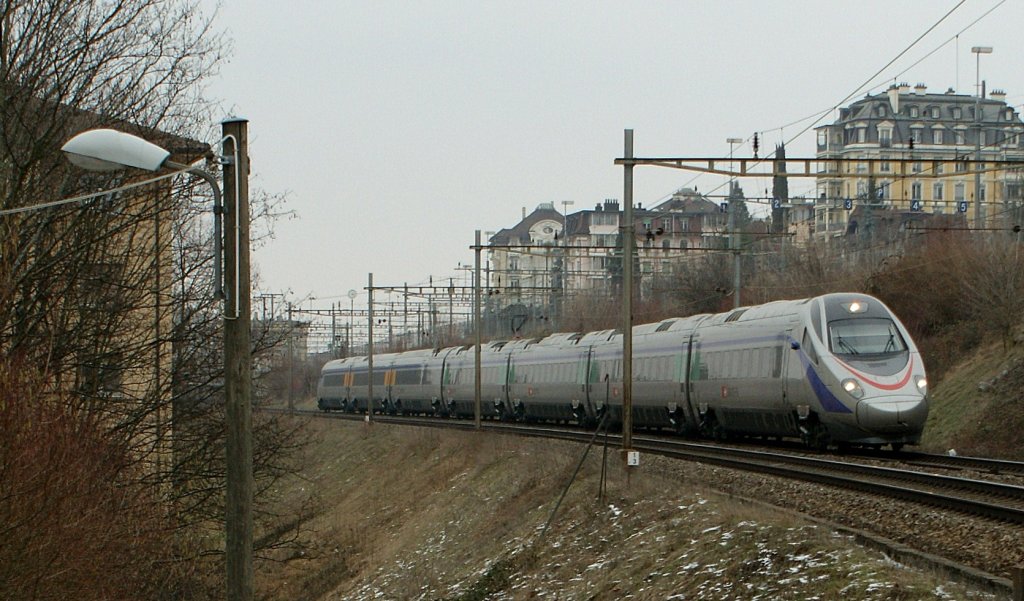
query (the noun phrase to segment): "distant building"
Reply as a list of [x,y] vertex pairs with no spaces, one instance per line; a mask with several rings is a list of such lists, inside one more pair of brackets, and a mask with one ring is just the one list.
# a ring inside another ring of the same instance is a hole
[[[486,310],[504,320],[559,319],[563,297],[585,293],[610,294],[621,286],[622,256],[620,234],[622,212],[618,199],[607,199],[591,209],[565,215],[559,214],[551,203],[542,203],[532,212],[511,228],[501,230],[490,238]],[[647,295],[656,279],[675,275],[678,265],[704,254],[698,251],[726,248],[727,215],[719,205],[685,187],[653,209],[644,209],[640,204],[633,209],[637,272],[641,295]]]
[[[925,85],[892,85],[886,92],[867,96],[840,110],[839,117],[834,123],[816,128],[818,159],[848,159],[843,163],[828,163],[817,179],[817,191],[814,203],[814,236],[838,236],[861,230],[877,208],[906,213],[909,219],[918,220],[920,215],[946,215],[938,221],[965,220],[973,227],[992,226],[1018,218],[1022,202],[1022,170],[997,167],[994,161],[1024,161],[1024,124],[1015,108],[1006,104],[1004,91],[996,90],[986,97],[957,94],[951,89],[941,94],[929,93]],[[973,165],[977,153],[984,163],[977,180]]]

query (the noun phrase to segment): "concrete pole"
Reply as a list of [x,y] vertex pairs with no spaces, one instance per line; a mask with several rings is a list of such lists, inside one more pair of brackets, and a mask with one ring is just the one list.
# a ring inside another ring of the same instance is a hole
[[335,308],[337,303],[332,302],[331,307],[331,346],[330,344],[332,358],[338,358],[337,341],[336,317]]
[[[623,286],[622,295],[623,313],[622,317],[623,353],[622,376],[622,430],[623,460],[626,461],[626,453],[632,449],[632,314],[634,237],[633,210],[633,165],[628,162],[624,165],[624,186],[623,221],[621,225],[623,248]],[[633,130],[626,128],[624,158],[628,160],[633,158]]]
[[981,187],[981,140],[983,128],[982,110],[980,102],[982,93],[980,81],[980,54],[992,54],[992,48],[975,46],[971,51],[976,54],[976,88],[975,109],[976,137],[974,171],[974,228],[984,228],[982,208]]
[[249,165],[247,119],[229,118],[222,122],[224,154],[231,159],[223,166],[225,210],[224,278],[226,298],[224,324],[225,335],[224,350],[226,418],[226,591],[228,601],[250,601],[254,598],[253,575],[253,472],[251,400],[252,396],[250,329],[251,291],[249,244],[249,194],[248,185]]
[[482,336],[481,317],[481,230],[475,230],[475,236],[474,295],[474,314],[475,348],[475,367],[474,412],[476,429],[481,429],[482,411],[481,386],[482,388],[481,355]]
[[373,274],[369,272],[368,277],[368,381],[368,391],[366,421],[368,423],[372,422],[373,384],[374,374],[373,367],[374,343],[373,345],[374,323],[373,296]]
[[[736,205],[734,192],[735,182],[735,177],[730,174],[728,200],[728,228],[730,233],[729,238],[730,248],[733,254],[734,272],[733,284],[734,308],[740,307],[741,303],[740,295],[741,281],[741,259],[736,228]],[[734,172],[733,157],[734,144],[743,142],[743,138],[728,138],[727,141],[730,145],[730,172]]]
[[287,332],[288,338],[288,373],[287,404],[290,411],[294,411],[294,396],[293,392],[294,376],[294,348],[293,344],[294,338],[293,325],[294,327],[293,314],[293,305],[289,300],[288,305],[288,328]]

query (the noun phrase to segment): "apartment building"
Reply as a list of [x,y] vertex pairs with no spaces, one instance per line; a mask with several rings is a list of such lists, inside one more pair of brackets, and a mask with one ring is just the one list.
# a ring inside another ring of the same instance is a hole
[[856,226],[855,213],[879,209],[901,212],[918,219],[923,215],[958,216],[972,227],[995,227],[1019,218],[1022,201],[1022,163],[1024,156],[1024,123],[1015,107],[1007,105],[1005,92],[997,89],[986,95],[983,88],[978,96],[959,94],[950,89],[943,93],[929,92],[925,85],[898,84],[883,93],[869,95],[840,110],[837,121],[817,128],[817,158],[826,160],[818,178],[814,210],[814,231],[816,236],[842,236]]

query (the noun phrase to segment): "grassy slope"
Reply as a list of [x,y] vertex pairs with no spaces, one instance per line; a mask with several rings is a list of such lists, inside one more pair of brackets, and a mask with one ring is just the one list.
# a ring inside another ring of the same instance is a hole
[[967,360],[948,372],[941,383],[934,387],[929,418],[921,446],[926,450],[942,452],[952,449],[963,455],[988,456],[1024,460],[1024,397],[1024,352],[1018,347],[1006,353],[1000,343],[993,343],[984,346]]
[[640,467],[627,486],[616,455],[609,456],[609,495],[599,503],[595,497],[601,468],[599,447],[591,454],[543,542],[537,538],[582,451],[577,445],[329,420],[310,420],[307,470],[285,502],[297,503],[311,486],[319,498],[301,531],[310,548],[261,563],[256,572],[263,599],[617,599],[631,596],[637,599],[901,599],[970,598],[969,593],[934,576],[905,569],[822,528],[778,512],[723,498],[696,482],[683,482]]

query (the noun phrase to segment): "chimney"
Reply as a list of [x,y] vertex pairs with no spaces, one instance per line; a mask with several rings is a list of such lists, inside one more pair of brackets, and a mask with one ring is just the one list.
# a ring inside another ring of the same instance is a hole
[[993,89],[989,97],[994,100],[1005,103],[1006,97],[1006,92],[1001,89]]
[[898,87],[899,87],[899,93],[903,95],[908,95],[911,89],[909,83],[905,82],[901,82]]
[[605,199],[604,204],[604,211],[617,212],[619,211],[619,204],[618,199]]
[[900,89],[895,85],[890,86],[887,92],[892,111],[895,115],[899,113],[899,99]]
[[601,212],[602,210],[602,205],[599,203],[597,203],[595,209],[596,212]]
[[527,215],[526,210],[526,206],[522,207],[522,220],[525,220]]
[[920,95],[922,96],[926,94],[927,86],[923,83],[917,83],[914,88],[916,95]]

